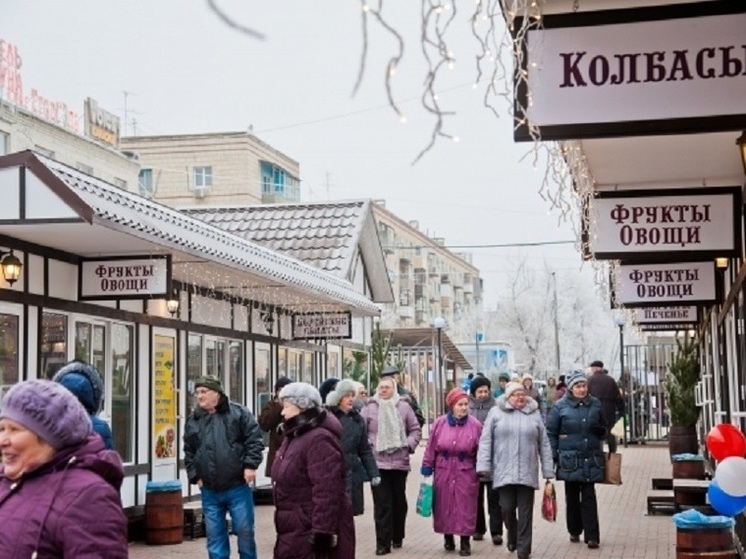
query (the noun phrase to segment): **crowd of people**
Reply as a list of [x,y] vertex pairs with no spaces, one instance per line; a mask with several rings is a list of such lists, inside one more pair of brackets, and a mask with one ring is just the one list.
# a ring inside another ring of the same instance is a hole
[[[202,376],[194,384],[195,405],[184,428],[184,461],[189,482],[199,486],[206,528],[206,545],[210,559],[230,558],[228,514],[241,559],[257,559],[252,485],[264,454],[263,430],[270,434],[266,474],[272,478],[276,537],[274,556],[278,559],[345,559],[356,556],[354,517],[364,513],[364,483],[370,483],[376,536],[375,555],[387,555],[404,546],[408,511],[406,488],[412,457],[421,441],[424,420],[415,397],[400,383],[398,367],[385,367],[373,395],[369,397],[364,386],[352,379],[328,379],[318,387],[284,377],[276,379],[274,395],[256,418],[246,407],[229,400],[218,377]],[[618,385],[598,360],[589,367],[590,377],[579,371],[547,381],[544,393],[538,391],[530,375],[515,379],[501,373],[494,391],[490,380],[477,373],[445,396],[446,412],[432,422],[419,471],[433,482],[433,532],[442,535],[444,550],[470,556],[472,541],[483,540],[488,531],[493,545],[504,545],[520,559],[528,559],[532,552],[534,500],[542,479],[564,481],[566,527],[571,542],[584,541],[591,550],[601,546],[595,486],[604,479],[604,440],[613,453],[617,443],[608,431],[624,405]],[[0,554],[47,557],[127,557],[127,526],[119,495],[124,471],[106,423],[97,417],[103,402],[103,381],[93,366],[75,361],[62,368],[52,380],[30,380],[16,384],[5,394],[0,411],[0,520],[6,528],[0,536]]]

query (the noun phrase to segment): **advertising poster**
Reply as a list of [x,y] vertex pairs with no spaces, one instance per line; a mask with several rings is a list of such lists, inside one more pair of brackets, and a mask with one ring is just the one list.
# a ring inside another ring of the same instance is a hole
[[174,358],[175,341],[173,337],[155,335],[154,340],[154,409],[153,439],[155,446],[154,452],[156,459],[166,459],[175,457],[176,409],[176,400]]

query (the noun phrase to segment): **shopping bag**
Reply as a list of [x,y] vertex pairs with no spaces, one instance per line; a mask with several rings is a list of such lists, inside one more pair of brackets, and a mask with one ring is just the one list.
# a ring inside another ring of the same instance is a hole
[[430,517],[432,513],[433,497],[433,488],[431,478],[425,478],[420,484],[420,486],[416,504],[416,511],[418,515],[425,517]]
[[618,485],[622,484],[621,468],[622,464],[622,455],[618,453],[606,453],[605,457],[604,484]]
[[542,501],[541,512],[543,518],[550,522],[556,521],[557,512],[556,493],[554,485],[551,481],[547,480],[545,484]]
[[617,439],[623,439],[624,437],[625,426],[624,421],[624,417],[620,417],[613,426],[609,433]]

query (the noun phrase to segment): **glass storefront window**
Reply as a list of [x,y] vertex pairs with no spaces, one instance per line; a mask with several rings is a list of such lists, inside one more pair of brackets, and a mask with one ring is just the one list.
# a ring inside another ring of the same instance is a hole
[[258,343],[255,345],[254,376],[256,387],[255,391],[256,397],[256,410],[261,410],[271,397],[270,386],[270,347],[266,344]]
[[241,404],[245,404],[245,399],[243,363],[243,342],[231,341],[229,344],[229,362],[230,366],[229,373],[229,389],[232,400]]
[[62,314],[44,312],[42,316],[40,352],[39,356],[40,372],[40,378],[51,379],[58,370],[67,363],[67,339],[68,317]]
[[18,347],[19,319],[17,315],[4,314],[0,314],[0,397],[2,397],[9,388],[19,380],[19,362]]
[[134,442],[134,422],[135,404],[134,395],[133,326],[113,323],[111,328],[112,344],[112,380],[111,385],[112,400],[111,427],[116,449],[124,462],[132,462]]
[[202,359],[203,337],[197,334],[190,334],[188,338],[186,380],[187,384],[186,388],[187,392],[187,396],[184,400],[187,406],[186,413],[188,414],[192,406],[192,398],[194,391],[194,383],[202,374],[202,368],[203,364]]

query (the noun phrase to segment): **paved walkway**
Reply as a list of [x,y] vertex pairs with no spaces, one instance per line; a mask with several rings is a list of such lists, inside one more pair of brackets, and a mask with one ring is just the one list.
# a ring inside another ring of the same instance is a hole
[[[537,491],[532,559],[620,559],[624,558],[647,559],[666,559],[675,556],[675,528],[669,515],[646,516],[646,495],[653,477],[672,477],[667,446],[650,445],[619,448],[623,456],[623,486],[597,486],[601,531],[601,546],[599,550],[589,550],[584,544],[570,543],[565,527],[563,483],[557,483],[559,509],[558,522],[550,523],[542,519],[539,511],[540,495]],[[441,536],[432,532],[431,519],[424,519],[415,514],[414,507],[420,477],[417,472],[409,476],[408,490],[410,509],[404,546],[385,557],[420,559],[454,558],[459,554],[444,551]],[[206,558],[205,539],[200,538],[177,545],[147,546],[141,543],[132,543],[130,549],[130,558],[143,559]],[[366,496],[366,513],[356,518],[357,542],[356,559],[374,558],[375,543],[371,497],[369,492]],[[271,559],[275,535],[273,524],[273,506],[265,505],[256,507],[257,541],[260,559]],[[504,546],[496,547],[488,540],[472,543],[472,557],[516,559]],[[423,450],[421,447],[411,462],[419,468]]]

